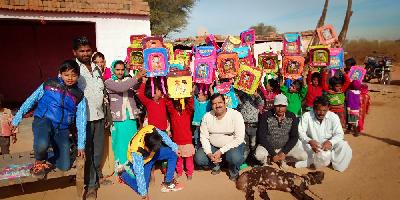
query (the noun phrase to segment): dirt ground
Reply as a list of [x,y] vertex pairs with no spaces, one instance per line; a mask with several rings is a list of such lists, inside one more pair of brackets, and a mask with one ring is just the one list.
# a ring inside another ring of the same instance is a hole
[[[325,172],[324,184],[311,186],[311,190],[323,199],[351,200],[362,199],[397,199],[400,195],[400,126],[397,125],[400,108],[400,68],[398,64],[392,73],[393,85],[387,86],[375,84],[369,84],[372,101],[371,109],[366,121],[366,130],[367,134],[356,138],[351,135],[346,135],[345,138],[353,149],[353,158],[349,167],[343,174],[328,168],[320,169]],[[234,188],[234,183],[230,181],[225,173],[214,176],[208,171],[195,171],[192,181],[188,182],[184,177],[180,180],[186,188],[182,191],[170,193],[160,193],[161,177],[160,171],[156,171],[156,182],[150,185],[150,197],[154,200],[171,200],[182,199],[201,200],[206,199],[210,200],[225,199],[244,199],[244,194]],[[76,198],[74,183],[67,177],[58,179],[33,183],[23,184],[24,192],[22,192],[20,185],[0,188],[0,199],[15,200],[50,200],[55,199],[64,200]],[[122,199],[140,199],[140,197],[127,186],[116,182],[112,185],[100,187],[97,198],[101,200]],[[31,150],[32,144],[31,119],[25,119],[21,127],[18,143],[12,146],[12,152]],[[269,191],[271,199],[294,199],[290,194],[276,191]],[[288,170],[298,173],[307,173],[308,169],[292,169]],[[110,172],[111,166],[107,165],[105,171]]]

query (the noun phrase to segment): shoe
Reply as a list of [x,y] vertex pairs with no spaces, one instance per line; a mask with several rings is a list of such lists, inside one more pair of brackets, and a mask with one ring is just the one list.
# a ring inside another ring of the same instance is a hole
[[163,185],[161,189],[161,192],[165,193],[168,192],[175,191],[179,191],[183,189],[183,186],[178,183],[175,180],[173,181],[172,182],[168,184],[164,183],[161,185]]
[[97,198],[97,190],[95,189],[88,189],[87,193],[86,194],[86,198],[84,199],[89,200],[96,200]]
[[239,176],[240,175],[233,175],[235,176],[231,176],[228,178],[232,181],[236,182]]
[[217,175],[222,171],[219,169],[217,170],[212,170],[211,173],[213,175]]
[[44,177],[49,170],[51,169],[52,165],[48,163],[45,162],[47,161],[36,161],[34,165],[30,170],[30,172],[33,177],[40,178],[44,178]]
[[187,180],[190,181],[192,180],[192,175],[187,175]]

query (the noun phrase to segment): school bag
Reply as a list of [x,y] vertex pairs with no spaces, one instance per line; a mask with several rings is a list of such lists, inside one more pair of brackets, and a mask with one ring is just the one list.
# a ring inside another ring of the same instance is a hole
[[155,93],[154,86],[154,77],[161,77],[161,82],[164,95],[166,92],[164,85],[164,79],[167,75],[169,71],[169,67],[167,51],[165,48],[148,48],[143,50],[144,58],[144,69],[145,67],[147,77],[149,77],[151,81],[152,91],[152,93],[153,97]]
[[217,43],[214,35],[213,34],[209,34],[205,39],[205,41],[208,46],[212,46],[214,47],[217,52],[220,48]]
[[215,77],[215,66],[217,54],[216,53],[216,49],[212,46],[200,46],[195,48],[195,54],[194,67],[193,80],[199,87],[199,89],[201,93],[203,92],[207,93],[209,85],[214,81]]
[[169,43],[164,43],[166,49],[167,49],[169,61],[174,60],[175,55],[174,57],[174,55],[173,44],[168,42]]
[[235,109],[239,105],[239,101],[238,97],[237,97],[233,86],[231,81],[227,81],[229,82],[224,82],[216,85],[215,89],[214,87],[214,92],[217,93],[224,94],[225,98],[225,102],[228,108],[232,108]]
[[142,39],[142,43],[143,49],[152,48],[163,48],[165,47],[163,42],[163,38],[159,36],[148,36]]
[[366,69],[361,66],[352,66],[349,72],[349,77],[351,81],[356,80],[360,80],[358,81],[362,82],[364,77],[366,73]]
[[253,29],[249,29],[247,30],[246,30],[240,33],[240,37],[242,45],[254,45],[255,43],[255,30]]
[[137,70],[142,68],[143,66],[143,52],[142,39],[147,36],[145,35],[131,35],[130,38],[130,45],[127,49],[127,51],[128,63],[132,70]]
[[249,47],[250,46],[239,46],[241,47],[233,48],[233,52],[236,53],[237,53],[239,60],[239,65],[243,65],[254,66],[254,61],[253,56]]
[[334,43],[338,41],[338,38],[333,26],[329,24],[327,25],[325,25],[319,28],[317,28],[317,33],[320,43],[324,45],[328,45]]
[[264,52],[258,55],[258,64],[259,68],[264,70],[264,73],[269,74],[274,73],[274,74],[278,72],[279,68],[279,64],[280,62],[276,53],[270,52]]
[[330,48],[330,66],[329,64],[328,69],[339,69],[344,67],[344,55],[343,48]]
[[235,88],[244,92],[251,95],[255,93],[260,83],[261,78],[263,73],[261,69],[245,65],[241,65],[239,70],[238,75],[234,83],[234,88]]
[[282,75],[286,78],[293,80],[300,78],[303,70],[304,64],[305,59],[301,56],[285,56],[283,59],[283,63],[281,71]]
[[301,55],[301,35],[298,33],[285,33],[283,39],[283,48],[282,53],[286,56],[296,56]]
[[175,60],[182,60],[184,63],[185,67],[188,67],[190,63],[191,59],[192,56],[191,51],[186,50],[176,49],[174,52]]
[[237,74],[239,66],[239,62],[238,55],[235,53],[219,53],[217,59],[217,67],[220,79],[221,78],[234,78]]
[[321,45],[316,45],[318,46],[311,46],[309,52],[309,59],[310,57],[309,65],[312,67],[326,67],[330,65],[330,55],[329,48],[326,47]]
[[228,36],[225,40],[223,44],[222,45],[222,51],[228,52],[232,52],[233,48],[238,47],[241,45],[241,40],[237,38],[232,36]]
[[169,97],[175,99],[179,99],[183,109],[185,108],[184,99],[184,98],[189,97],[191,97],[192,91],[192,78],[191,73],[189,68],[184,68],[183,70],[176,68],[170,68],[167,78],[168,93]]

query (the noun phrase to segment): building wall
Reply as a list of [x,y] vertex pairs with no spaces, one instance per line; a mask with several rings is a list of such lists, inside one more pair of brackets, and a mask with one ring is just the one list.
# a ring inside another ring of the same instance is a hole
[[70,21],[93,22],[96,24],[96,42],[97,50],[101,52],[105,55],[107,62],[107,66],[109,66],[113,60],[117,59],[124,60],[126,56],[126,48],[130,45],[129,36],[131,35],[142,34],[151,35],[150,26],[150,21],[148,16],[140,16],[118,15],[94,14],[62,13],[37,12],[23,11],[8,11],[0,10],[0,19],[24,19],[43,20],[47,21],[49,20]]

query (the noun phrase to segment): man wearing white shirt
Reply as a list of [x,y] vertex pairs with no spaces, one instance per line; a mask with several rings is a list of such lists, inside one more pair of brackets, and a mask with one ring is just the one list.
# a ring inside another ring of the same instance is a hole
[[85,183],[88,187],[86,197],[86,199],[97,199],[97,193],[98,183],[101,176],[101,171],[100,167],[104,144],[104,134],[105,126],[103,106],[104,89],[104,85],[100,69],[95,64],[90,61],[93,53],[90,43],[86,37],[80,37],[73,40],[73,53],[80,68],[80,73],[81,75],[78,80],[78,86],[84,93],[84,95],[87,100],[87,129],[86,133],[87,135],[85,149],[86,156],[85,169]]
[[[313,111],[307,112],[302,116],[298,129],[299,129],[299,137],[302,142],[306,152],[309,154],[308,159],[304,161],[300,161],[296,163],[296,167],[309,167],[313,162],[315,156],[319,153],[319,159],[328,164],[331,163],[333,168],[338,171],[343,172],[349,166],[352,156],[352,150],[349,145],[344,139],[344,133],[338,116],[334,113],[329,111],[329,101],[324,97],[317,97],[314,103]],[[326,152],[319,152],[324,151]]]
[[197,165],[212,168],[212,174],[215,175],[220,172],[220,162],[222,161],[222,157],[224,154],[229,167],[229,178],[234,181],[238,178],[240,166],[244,161],[244,145],[245,127],[242,115],[237,111],[226,107],[225,99],[223,95],[218,93],[216,93],[211,96],[210,100],[212,104],[212,111],[206,113],[202,120],[200,128],[200,139],[202,147],[197,150],[194,158]]

